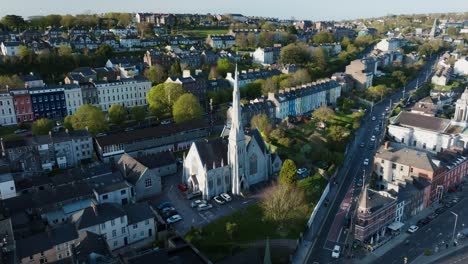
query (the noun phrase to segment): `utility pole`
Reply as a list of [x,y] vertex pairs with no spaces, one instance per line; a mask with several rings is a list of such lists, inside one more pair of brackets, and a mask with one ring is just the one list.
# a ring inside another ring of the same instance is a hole
[[453,231],[452,240],[455,244],[455,235],[457,223],[458,218],[458,214],[457,214],[452,211],[450,211],[454,216],[455,214],[455,221]]
[[406,86],[405,84],[403,91],[402,99],[406,98],[405,97],[406,90]]

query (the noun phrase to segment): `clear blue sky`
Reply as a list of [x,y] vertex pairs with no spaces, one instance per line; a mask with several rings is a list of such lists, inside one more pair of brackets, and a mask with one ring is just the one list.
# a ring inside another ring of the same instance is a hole
[[33,15],[44,15],[53,13],[64,14],[69,14],[115,12],[160,12],[183,13],[240,13],[246,15],[256,15],[270,17],[323,20],[336,20],[366,17],[373,17],[391,14],[404,14],[446,12],[468,12],[468,0],[0,0],[0,17],[9,14],[17,14],[26,17]]

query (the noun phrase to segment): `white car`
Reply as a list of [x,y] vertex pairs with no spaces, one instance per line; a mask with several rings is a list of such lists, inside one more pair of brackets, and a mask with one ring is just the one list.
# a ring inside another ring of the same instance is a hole
[[376,140],[376,137],[373,135],[370,140],[373,142]]
[[307,172],[307,168],[300,168],[297,170],[297,174],[302,174],[306,172]]
[[339,245],[335,245],[332,252],[332,258],[334,258],[338,259],[340,256],[340,249],[341,249]]
[[365,159],[364,160],[363,164],[367,166],[368,164],[369,166],[369,159],[367,158]]
[[232,199],[229,194],[225,193],[223,193],[220,195],[226,202],[230,202]]
[[215,196],[213,199],[215,202],[221,205],[225,204],[225,200],[223,199],[219,196]]
[[174,215],[170,217],[165,221],[168,223],[174,223],[182,220],[182,217],[180,215],[176,214],[177,215]]
[[372,118],[372,121],[375,121],[376,119],[376,117],[374,115]]
[[419,227],[415,225],[411,225],[408,229],[407,231],[408,233],[412,233],[416,232],[419,228]]
[[204,200],[196,200],[191,202],[191,207],[194,208],[198,207],[200,204],[204,204],[208,203]]
[[202,203],[204,204],[200,204],[197,209],[198,211],[202,211],[211,209],[213,207],[212,205],[207,203]]

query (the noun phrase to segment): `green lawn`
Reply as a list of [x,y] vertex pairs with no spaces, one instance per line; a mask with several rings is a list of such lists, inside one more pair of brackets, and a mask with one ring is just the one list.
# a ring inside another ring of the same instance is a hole
[[0,137],[4,139],[2,140],[8,141],[20,139],[21,137],[20,135],[14,134],[14,132],[17,128],[18,130],[17,126],[13,125],[15,126],[8,126],[0,127]]
[[193,30],[188,30],[181,32],[184,34],[191,36],[206,38],[209,35],[213,35],[226,34],[228,33],[228,29],[195,29]]

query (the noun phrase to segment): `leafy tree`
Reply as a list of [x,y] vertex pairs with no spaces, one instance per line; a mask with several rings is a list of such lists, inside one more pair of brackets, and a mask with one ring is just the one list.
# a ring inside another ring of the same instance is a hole
[[130,110],[131,115],[133,120],[138,121],[136,122],[140,123],[145,120],[146,112],[145,107],[141,106],[133,106]]
[[211,66],[210,69],[209,76],[208,74],[208,79],[212,80],[219,79],[221,77],[218,71],[216,66]]
[[217,62],[217,69],[220,75],[224,78],[225,78],[228,72],[233,72],[235,69],[234,64],[226,58],[220,58]]
[[244,97],[248,99],[254,99],[260,97],[262,94],[262,81],[265,82],[262,80],[256,80],[258,81],[251,82],[240,88],[241,96],[242,97]]
[[325,122],[332,118],[335,114],[333,110],[325,105],[323,105],[312,112],[312,117],[319,120],[323,122]]
[[274,42],[274,33],[272,32],[264,31],[259,34],[259,45],[263,47],[269,47],[273,46]]
[[318,49],[314,49],[314,50],[312,53],[313,60],[315,65],[323,71],[325,71],[327,67],[327,55],[324,49],[322,48],[316,48]]
[[446,32],[449,36],[453,37],[457,37],[459,34],[459,30],[455,27],[448,27],[446,30]]
[[249,45],[247,38],[248,37],[244,34],[237,34],[236,37],[236,45],[241,48],[247,48]]
[[276,93],[278,90],[278,83],[272,78],[267,78],[262,87],[262,94],[264,95],[268,95],[268,93]]
[[90,105],[82,105],[75,113],[75,114],[66,118],[66,123],[74,129],[76,130],[88,128],[91,133],[95,134],[107,130],[107,123],[105,119],[105,115],[100,108]]
[[350,133],[350,131],[346,128],[342,126],[338,126],[332,125],[328,130],[328,136],[332,141],[337,142],[343,142]]
[[335,37],[331,33],[324,31],[322,31],[314,35],[312,39],[313,43],[317,44],[334,43],[335,41]]
[[108,115],[110,122],[115,124],[120,125],[125,121],[127,116],[127,112],[125,108],[122,105],[118,104],[114,104],[109,108]]
[[170,113],[172,106],[185,91],[181,85],[176,83],[162,83],[155,86],[153,86],[150,91],[147,95],[147,99],[149,106],[149,111],[159,119],[165,114]]
[[254,33],[251,32],[247,34],[247,42],[249,47],[256,47],[257,45],[257,38]]
[[226,225],[226,232],[228,236],[231,239],[229,240],[233,240],[233,237],[236,232],[237,234],[238,228],[238,227],[237,223],[227,222]]
[[295,224],[297,220],[304,219],[304,217],[307,213],[307,204],[303,190],[294,185],[284,184],[276,184],[266,189],[263,197],[260,203],[260,205],[265,215],[268,220],[277,222],[282,225],[289,224]]
[[280,55],[280,59],[282,63],[287,64],[305,64],[309,62],[310,60],[310,53],[308,47],[308,46],[303,43],[294,43],[286,46],[281,50]]
[[24,88],[25,85],[23,81],[16,75],[9,76],[5,75],[1,75],[0,78],[0,88],[2,89],[6,89],[7,87],[10,89],[20,88]]
[[384,85],[379,85],[371,87],[365,92],[372,98],[373,101],[381,99],[388,93],[388,90],[386,86]]
[[112,47],[107,44],[101,44],[96,51],[96,55],[98,56],[102,56],[103,57],[108,58],[112,57],[113,53],[113,51]]
[[400,85],[406,85],[408,81],[408,78],[404,72],[402,71],[396,70],[398,71],[393,71],[392,73],[392,77],[393,77],[397,80],[399,81]]
[[2,18],[1,23],[6,26],[11,30],[13,31],[14,30],[18,31],[22,29],[26,24],[26,23],[23,18],[23,17],[15,15],[7,15]]
[[54,122],[46,118],[41,118],[34,122],[32,126],[32,133],[35,135],[45,135],[49,133],[49,131],[51,131],[54,126]]
[[33,58],[34,54],[32,50],[25,46],[19,46],[18,52],[18,56],[19,58],[23,63],[32,64],[33,60]]
[[270,121],[267,115],[265,114],[260,114],[253,116],[251,120],[251,128],[253,129],[257,128],[265,137],[269,138],[270,133],[272,129],[272,126]]
[[169,75],[172,76],[180,76],[182,75],[182,71],[180,63],[180,61],[178,60],[172,64],[169,71]]
[[351,40],[347,37],[343,37],[342,41],[341,39],[341,44],[342,50],[346,50],[346,48],[347,48],[350,43],[351,45]]
[[181,123],[192,120],[200,119],[203,113],[203,109],[197,99],[193,94],[187,93],[179,97],[173,106],[173,118],[176,123]]
[[74,16],[70,15],[64,15],[66,16],[62,16],[60,24],[64,27],[69,29],[75,25],[77,20]]
[[58,49],[58,54],[61,56],[70,56],[72,55],[72,51],[71,47],[70,47],[66,45],[60,45]]
[[167,74],[165,70],[161,65],[157,64],[154,65],[145,70],[144,74],[146,78],[147,78],[155,84],[159,84],[164,82],[167,78]]
[[294,185],[296,183],[297,179],[296,175],[297,173],[297,168],[293,160],[287,159],[286,159],[280,171],[279,175],[279,179],[282,184]]
[[362,36],[358,36],[354,41],[354,45],[357,47],[361,47],[363,48],[369,46],[371,43],[372,45],[373,37],[370,35],[364,35]]
[[296,35],[298,32],[295,26],[294,25],[291,25],[287,26],[286,30],[289,34]]
[[306,69],[300,69],[298,70],[288,78],[289,84],[289,86],[293,86],[300,85],[311,82],[312,80],[310,75]]

